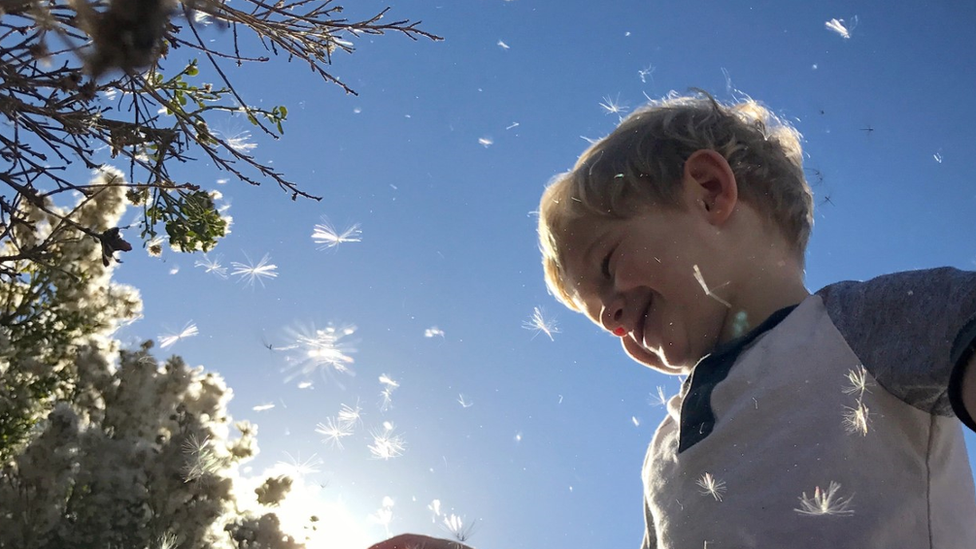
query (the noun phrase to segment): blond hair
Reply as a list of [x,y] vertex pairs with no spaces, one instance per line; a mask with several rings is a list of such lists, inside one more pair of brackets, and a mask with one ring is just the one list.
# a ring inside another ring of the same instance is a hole
[[802,170],[801,134],[762,105],[750,99],[734,104],[721,104],[706,92],[697,89],[695,96],[680,96],[673,93],[664,99],[651,102],[626,117],[612,133],[591,145],[581,156],[572,170],[554,177],[542,195],[539,213],[539,237],[547,286],[555,297],[572,309],[580,310],[564,281],[564,267],[558,233],[566,230],[568,222],[583,217],[626,218],[654,207],[673,210],[682,208],[680,190],[685,161],[696,151],[706,149],[717,151],[727,160],[736,178],[739,199],[754,208],[772,228],[778,230],[796,252],[801,263],[813,224],[813,196]]

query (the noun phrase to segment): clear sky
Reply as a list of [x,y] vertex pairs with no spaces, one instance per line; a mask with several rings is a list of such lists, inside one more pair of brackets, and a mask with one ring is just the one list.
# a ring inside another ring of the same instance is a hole
[[[193,266],[201,257],[166,252],[160,260],[131,252],[116,277],[142,289],[146,317],[123,332],[128,341],[174,333],[192,321],[200,332],[162,350],[221,373],[234,391],[231,414],[258,423],[261,454],[251,463],[254,473],[291,458],[319,462],[305,480],[344,521],[334,527],[330,549],[348,549],[406,530],[448,537],[431,503],[476,525],[470,542],[482,549],[637,547],[643,531],[640,472],[645,449],[665,409],[655,403],[658,387],[673,395],[680,383],[629,361],[612,337],[557,304],[543,285],[533,214],[546,181],[571,167],[588,142],[609,133],[619,120],[610,103],[625,111],[671,91],[700,87],[727,101],[739,91],[765,103],[803,132],[808,177],[817,198],[816,224],[807,257],[807,284],[811,292],[837,280],[864,279],[894,271],[941,266],[976,269],[976,190],[974,183],[976,58],[976,7],[964,3],[619,1],[600,4],[581,0],[393,0],[390,18],[423,19],[423,28],[447,38],[438,44],[392,36],[355,38],[356,54],[335,56],[334,72],[360,94],[357,98],[319,81],[299,62],[228,68],[244,96],[257,104],[289,106],[285,138],[273,143],[252,132],[253,152],[323,200],[293,202],[273,185],[246,187],[202,161],[186,166],[183,176],[221,190],[234,218],[233,232],[216,250],[224,267],[268,256],[278,275],[253,288]],[[295,334],[330,326],[356,328],[341,339],[355,349],[348,373],[295,372]],[[362,420],[339,448],[327,443],[315,427],[358,403]],[[358,223],[362,239],[320,251],[310,235],[324,216],[340,230]],[[378,460],[369,448],[389,427],[406,442],[401,456]],[[551,337],[522,327],[538,306],[560,329]],[[388,4],[350,1],[343,15],[355,20]],[[230,135],[251,129],[246,120],[230,118],[214,126]],[[375,519],[384,506],[393,511],[388,526]],[[825,24],[841,18],[849,36]],[[391,389],[387,407],[380,391]],[[230,39],[214,29],[212,39]]]

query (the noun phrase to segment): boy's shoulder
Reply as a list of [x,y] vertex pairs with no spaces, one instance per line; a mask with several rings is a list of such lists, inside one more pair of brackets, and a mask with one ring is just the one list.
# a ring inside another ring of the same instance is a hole
[[923,303],[928,299],[940,300],[947,291],[962,290],[976,291],[973,285],[976,281],[976,272],[962,270],[952,267],[935,268],[896,272],[877,276],[866,281],[843,281],[831,284],[817,291],[816,294],[821,296],[825,301],[854,300],[860,305],[878,305],[885,301],[898,298]]
[[888,391],[917,408],[940,415],[953,415],[951,406],[945,392],[951,372],[966,348],[976,339],[976,273],[949,267],[891,273],[865,281],[846,281],[828,285],[817,292],[831,321],[866,368]]
[[869,336],[874,343],[914,333],[926,336],[947,336],[959,322],[967,321],[976,314],[976,272],[962,270],[951,267],[937,268],[899,272],[881,275],[866,281],[844,281],[831,284],[817,291],[832,321],[846,335],[860,339]]

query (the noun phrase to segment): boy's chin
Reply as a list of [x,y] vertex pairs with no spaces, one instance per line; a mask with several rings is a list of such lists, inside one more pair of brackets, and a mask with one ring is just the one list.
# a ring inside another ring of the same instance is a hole
[[686,375],[691,368],[679,365],[673,365],[668,362],[667,358],[658,354],[645,349],[630,338],[622,338],[621,341],[625,352],[634,360],[656,371],[669,375]]

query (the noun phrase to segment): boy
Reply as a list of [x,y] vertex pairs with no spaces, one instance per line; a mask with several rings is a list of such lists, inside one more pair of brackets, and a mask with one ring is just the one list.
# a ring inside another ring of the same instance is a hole
[[[658,371],[688,376],[651,441],[644,467],[646,533],[642,549],[722,547],[791,548],[847,547],[888,549],[976,547],[976,495],[958,418],[976,430],[976,358],[976,274],[948,268],[892,274],[864,282],[841,282],[809,295],[803,283],[804,251],[812,226],[812,194],[804,178],[799,134],[752,100],[729,106],[705,97],[672,97],[632,113],[617,129],[583,154],[572,171],[557,177],[542,196],[539,231],[547,284],[557,298],[620,339],[624,350],[635,360]],[[377,545],[381,549],[417,546],[446,549],[451,542],[407,534]]]

